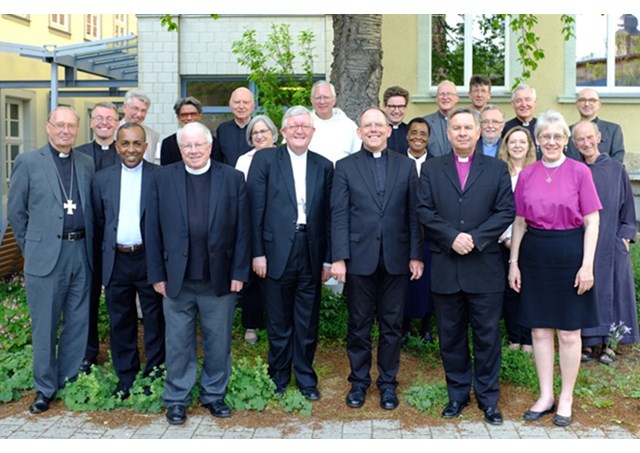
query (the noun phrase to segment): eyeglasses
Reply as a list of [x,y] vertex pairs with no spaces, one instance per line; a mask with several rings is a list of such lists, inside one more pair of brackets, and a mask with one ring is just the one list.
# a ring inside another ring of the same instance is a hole
[[65,123],[61,122],[53,123],[49,122],[49,123],[52,127],[58,131],[63,131],[65,128],[70,131],[75,131],[78,127],[78,125],[73,123]]
[[457,94],[452,92],[444,92],[443,93],[439,93],[438,92],[437,97],[443,98],[448,97],[457,97]]
[[312,129],[312,126],[306,125],[291,125],[286,127],[290,132],[295,132],[296,130],[300,129],[306,132]]
[[406,108],[407,107],[406,103],[405,105],[393,105],[389,104],[385,106],[391,110],[398,109],[396,110],[401,110]]
[[107,122],[111,123],[113,122],[117,122],[118,120],[118,118],[113,117],[109,116],[105,117],[101,116],[95,116],[97,117],[92,117],[92,121],[95,121],[96,123]]
[[537,137],[540,142],[548,143],[552,140],[557,143],[566,141],[567,137],[565,135],[557,134],[549,135],[551,134],[544,134]]
[[182,144],[181,143],[180,148],[188,151],[195,150],[201,150],[210,145],[209,143],[205,142],[199,142],[201,143],[186,144]]
[[180,112],[178,116],[181,118],[185,118],[196,117],[201,114],[198,112]]
[[578,103],[583,104],[595,104],[600,101],[598,100],[600,99],[592,98],[578,98],[577,101]]
[[495,120],[491,119],[492,120],[480,120],[480,124],[487,125],[498,125],[503,124],[503,121],[499,120]]
[[264,135],[271,132],[269,129],[261,129],[259,130],[255,130],[251,132],[251,135],[255,137],[255,136]]

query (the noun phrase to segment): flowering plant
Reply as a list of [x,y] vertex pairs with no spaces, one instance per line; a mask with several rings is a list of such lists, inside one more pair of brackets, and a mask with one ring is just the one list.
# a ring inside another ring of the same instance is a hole
[[611,323],[609,330],[608,341],[608,345],[612,350],[616,350],[619,343],[624,336],[631,333],[631,327],[625,326],[623,321],[616,324],[615,322]]

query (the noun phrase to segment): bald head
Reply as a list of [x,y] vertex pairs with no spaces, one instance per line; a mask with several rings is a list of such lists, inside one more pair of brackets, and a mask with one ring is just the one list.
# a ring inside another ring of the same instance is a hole
[[243,126],[249,122],[255,106],[254,99],[252,92],[245,87],[240,87],[232,92],[229,102],[229,105],[232,111],[235,120],[238,125]]
[[585,88],[578,93],[576,104],[577,110],[578,110],[582,120],[591,121],[596,117],[601,106],[602,105],[597,92],[592,88]]

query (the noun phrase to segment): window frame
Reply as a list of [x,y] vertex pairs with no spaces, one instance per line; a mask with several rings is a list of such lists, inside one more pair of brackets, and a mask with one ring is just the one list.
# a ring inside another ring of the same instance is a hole
[[[576,78],[577,74],[577,37],[573,36],[564,43],[565,62],[564,73],[565,74],[563,92],[558,98],[558,103],[574,103],[578,92],[585,88],[592,88],[597,92],[601,99],[607,99],[607,104],[640,104],[640,87],[615,87],[615,30],[617,18],[623,13],[616,14],[607,14],[607,46],[606,50],[607,70],[607,86],[578,86]],[[573,19],[577,19],[577,15],[572,15]],[[613,65],[614,71],[610,70]]]
[[[431,75],[432,29],[431,14],[418,15],[417,76],[418,92],[410,98],[412,102],[417,103],[435,102],[436,98],[437,85],[432,84]],[[491,91],[492,99],[497,100],[509,100],[511,95],[511,88],[514,78],[513,74],[521,73],[522,67],[517,61],[517,55],[511,50],[515,48],[515,37],[505,19],[505,86],[493,86]],[[472,57],[472,37],[473,27],[472,14],[465,14],[465,50],[464,79],[466,83],[473,74]],[[465,86],[456,86],[459,97],[469,96],[469,87],[465,82]]]
[[71,19],[70,14],[49,14],[49,27],[58,31],[66,33],[71,33],[70,21]]
[[102,16],[98,14],[84,14],[84,39],[90,41],[98,40],[101,39],[102,33]]

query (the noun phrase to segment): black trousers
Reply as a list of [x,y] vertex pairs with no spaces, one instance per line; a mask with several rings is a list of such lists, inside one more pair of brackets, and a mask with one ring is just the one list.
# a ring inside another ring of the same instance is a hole
[[87,344],[84,358],[93,363],[97,363],[97,358],[99,351],[99,338],[98,329],[100,297],[102,290],[102,248],[101,250],[102,237],[94,238],[93,257],[93,270],[91,278],[91,285],[89,303],[88,333]]
[[319,278],[313,278],[306,232],[297,232],[295,237],[291,252],[283,274],[279,280],[267,277],[262,281],[263,292],[269,342],[268,362],[270,375],[277,387],[284,388],[290,383],[292,366],[298,388],[317,387],[317,376],[313,368],[313,364],[317,343],[321,283]]
[[[456,401],[469,401],[472,381],[475,395],[480,407],[497,406],[499,398],[499,372],[501,364],[501,341],[499,323],[502,311],[503,292],[478,294],[460,292],[453,294],[443,294],[433,293],[434,302],[439,334],[441,354],[444,366],[449,398]],[[472,331],[474,362],[472,367],[468,337],[469,325]]]
[[260,279],[254,272],[251,272],[248,283],[243,288],[240,294],[241,314],[241,320],[242,326],[246,329],[265,328],[265,321],[263,295]]
[[380,391],[387,388],[396,389],[398,384],[396,378],[399,369],[404,305],[407,295],[409,279],[407,275],[392,275],[386,272],[381,254],[378,268],[374,274],[367,276],[348,274],[346,280],[346,291],[349,313],[347,343],[347,354],[350,362],[351,372],[348,378],[352,385],[366,389],[371,385],[372,380],[370,374],[372,359],[372,350],[371,331],[373,320],[377,319],[379,326],[379,335],[377,355],[377,366],[379,375],[376,382]]
[[107,307],[110,319],[110,342],[113,365],[122,386],[127,389],[132,385],[136,375],[140,370],[140,357],[138,349],[138,322],[136,302],[137,293],[143,315],[144,329],[144,342],[146,361],[144,374],[148,375],[154,367],[163,364],[165,360],[165,325],[162,304],[162,296],[154,291],[153,287],[148,284],[144,250],[131,253],[116,253],[113,273],[110,281],[105,290]]

